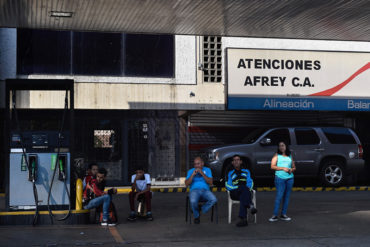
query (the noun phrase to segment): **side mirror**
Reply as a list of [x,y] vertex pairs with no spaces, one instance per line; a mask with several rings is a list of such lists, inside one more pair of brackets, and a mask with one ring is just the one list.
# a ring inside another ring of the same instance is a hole
[[271,143],[271,139],[269,138],[263,138],[260,142],[261,145],[264,146],[272,144]]

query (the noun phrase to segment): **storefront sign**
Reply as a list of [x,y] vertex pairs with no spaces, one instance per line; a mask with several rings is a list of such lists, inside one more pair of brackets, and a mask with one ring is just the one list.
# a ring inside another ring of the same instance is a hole
[[255,109],[278,110],[333,110],[356,111],[370,111],[370,53],[342,52],[327,52],[280,50],[260,50],[227,48],[227,55],[228,109]]

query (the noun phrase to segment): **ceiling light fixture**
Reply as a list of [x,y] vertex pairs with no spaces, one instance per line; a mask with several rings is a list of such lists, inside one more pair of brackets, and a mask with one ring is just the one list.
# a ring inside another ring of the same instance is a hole
[[56,17],[67,18],[71,18],[73,14],[73,12],[57,11],[51,11],[50,13],[50,17]]

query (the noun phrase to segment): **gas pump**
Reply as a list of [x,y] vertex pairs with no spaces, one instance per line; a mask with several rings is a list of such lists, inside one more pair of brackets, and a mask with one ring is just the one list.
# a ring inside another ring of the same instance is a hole
[[[7,93],[12,92],[12,114],[8,115],[14,117],[9,121],[9,125],[17,126],[16,130],[11,131],[9,139],[10,143],[9,147],[10,151],[9,158],[9,175],[7,193],[7,208],[10,210],[35,210],[35,216],[32,224],[37,224],[38,211],[48,209],[51,221],[53,224],[53,215],[52,210],[63,210],[68,209],[68,213],[63,217],[57,220],[65,220],[70,215],[71,209],[71,202],[70,195],[71,183],[70,179],[71,171],[70,131],[63,131],[65,116],[68,109],[68,92],[66,89],[65,106],[61,125],[59,130],[55,131],[39,131],[21,130],[19,127],[18,113],[15,104],[15,89],[20,89],[24,84],[24,80],[20,85],[13,81],[10,87],[7,79]],[[35,89],[40,90],[40,85]],[[65,88],[65,84],[59,87]],[[73,100],[70,105],[73,107]],[[57,85],[54,90],[58,89]],[[70,86],[70,82],[67,86]],[[56,175],[57,179],[54,179]]]
[[[24,210],[37,209],[33,197],[33,192],[30,187],[30,182],[34,181],[38,196],[38,205],[40,209],[45,208],[48,204],[49,192],[51,188],[50,201],[51,209],[65,209],[69,202],[68,192],[70,188],[70,154],[68,148],[69,135],[67,131],[61,135],[63,139],[61,145],[63,149],[58,158],[55,149],[57,146],[58,131],[22,131],[24,150],[23,154],[20,142],[21,138],[18,133],[12,133],[11,144],[9,180],[9,208],[15,210]],[[58,176],[61,180],[57,179],[51,184],[54,171],[58,172]],[[67,189],[65,187],[64,183],[66,181]]]

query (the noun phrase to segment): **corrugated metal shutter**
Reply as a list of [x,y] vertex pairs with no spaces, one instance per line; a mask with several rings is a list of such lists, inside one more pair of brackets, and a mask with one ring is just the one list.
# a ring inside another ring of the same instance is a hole
[[339,112],[280,112],[272,111],[274,112],[262,111],[200,111],[189,116],[189,126],[211,126],[234,127],[258,127],[256,126],[265,127],[271,126],[294,125],[298,126],[301,125],[331,125],[352,127],[346,118],[345,113]]

